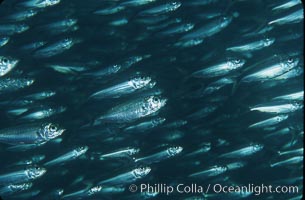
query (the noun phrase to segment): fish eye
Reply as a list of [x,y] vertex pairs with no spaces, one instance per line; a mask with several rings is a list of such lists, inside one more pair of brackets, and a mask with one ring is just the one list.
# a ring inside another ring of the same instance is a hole
[[3,58],[2,61],[3,64],[7,64],[8,63],[8,59],[7,58]]
[[156,97],[154,97],[153,100],[154,102],[158,102],[160,100]]
[[35,167],[35,170],[40,170],[40,168],[39,167]]
[[239,63],[242,61],[239,59],[234,59],[234,63],[238,64]]
[[288,57],[288,63],[293,63],[294,59],[290,57],[289,59]]
[[50,131],[55,132],[57,129],[55,125],[51,125],[50,127]]

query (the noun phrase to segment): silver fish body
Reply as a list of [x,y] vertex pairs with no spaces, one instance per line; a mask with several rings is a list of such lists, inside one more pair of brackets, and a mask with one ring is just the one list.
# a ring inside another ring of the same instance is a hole
[[225,61],[214,65],[197,71],[193,73],[192,74],[191,76],[199,78],[208,78],[220,76],[225,75],[229,73],[234,70],[236,70],[242,67],[246,62],[246,60],[237,58],[230,58]]
[[46,167],[53,166],[59,164],[63,164],[69,161],[74,160],[79,157],[85,154],[88,150],[89,149],[88,146],[80,146],[58,157],[45,163],[44,162],[44,166],[48,166]]
[[158,126],[159,126],[164,123],[165,119],[165,118],[158,117],[148,121],[142,122],[138,124],[124,128],[123,132],[143,132],[148,131]]
[[290,70],[298,65],[299,61],[299,59],[297,58],[289,58],[287,59],[281,60],[281,61],[270,66],[266,68],[253,73],[246,76],[242,78],[241,82],[249,82],[262,81],[271,80],[276,77],[281,75]]
[[297,103],[276,103],[278,104],[268,105],[262,105],[253,107],[249,110],[254,111],[256,111],[269,113],[284,114],[294,112],[303,108],[303,104]]
[[226,166],[212,166],[212,167],[206,170],[189,175],[190,178],[207,178],[217,176],[224,173],[228,170]]
[[91,95],[89,98],[99,99],[108,98],[118,98],[122,96],[122,95],[126,95],[132,93],[136,91],[144,88],[148,86],[151,82],[152,81],[150,77],[140,76],[142,77],[135,77],[127,81],[113,86],[99,91]]
[[205,25],[199,28],[195,29],[183,36],[180,40],[199,39],[204,39],[208,37],[210,37],[220,32],[230,25],[229,24],[232,22],[233,17],[231,16],[223,16],[225,17],[221,17],[214,19]]
[[0,94],[5,93],[16,91],[27,87],[33,84],[34,83],[34,79],[30,78],[20,78],[6,77],[2,79],[0,79]]
[[288,119],[288,115],[279,115],[274,117],[258,122],[253,124],[248,127],[250,128],[264,128],[270,126],[276,125],[287,119]]
[[262,150],[264,146],[260,144],[253,144],[255,145],[251,145],[247,147],[230,152],[223,154],[218,157],[222,158],[239,158],[247,156],[250,156]]
[[104,186],[108,186],[123,185],[131,183],[143,178],[149,174],[151,170],[151,168],[149,167],[140,167],[142,168],[137,168],[131,171],[121,174],[109,179],[107,179],[98,183],[98,185]]
[[58,127],[58,126],[51,123],[45,123],[41,124],[36,124],[22,125],[14,127],[4,129],[0,130],[0,143],[4,143],[13,145],[26,144],[39,144],[44,143],[61,135],[64,131],[65,130]]
[[71,48],[76,42],[77,41],[71,38],[66,38],[61,40],[60,40],[54,43],[41,48],[35,51],[34,56],[34,57],[41,58],[47,58],[52,57],[56,55],[60,54]]
[[6,174],[1,174],[0,177],[0,185],[18,184],[31,181],[32,180],[36,179],[42,176],[46,173],[46,169],[38,167],[31,167],[24,170],[17,171],[8,173]]
[[171,2],[151,8],[140,12],[139,15],[144,16],[155,15],[159,15],[164,14],[170,12],[172,12],[178,9],[181,5],[181,3],[179,2]]
[[158,111],[163,107],[165,106],[167,100],[161,98],[157,96],[148,96],[150,97],[146,97],[134,100],[117,106],[113,108],[104,115],[103,115],[97,119],[105,122],[116,123],[122,123],[131,122],[144,117],[152,115]]
[[155,154],[149,156],[136,159],[135,158],[135,162],[143,163],[146,164],[157,163],[164,160],[175,156],[179,154],[183,151],[183,148],[180,146],[176,146],[174,147],[170,147],[165,150],[162,151]]
[[10,184],[3,187],[0,187],[0,195],[3,196],[9,196],[23,191],[27,190],[31,188],[33,184],[30,182],[26,182],[28,183],[14,184]]

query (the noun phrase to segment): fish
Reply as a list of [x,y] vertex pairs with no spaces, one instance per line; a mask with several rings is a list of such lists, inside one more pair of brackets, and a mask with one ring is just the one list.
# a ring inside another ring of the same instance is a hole
[[253,124],[248,127],[250,128],[262,128],[275,125],[280,123],[287,119],[288,119],[288,115],[282,114],[284,115],[280,115],[273,117],[270,118]]
[[276,77],[281,75],[290,70],[298,65],[300,59],[296,58],[288,57],[290,58],[285,59],[266,68],[258,71],[251,74],[247,75],[241,79],[241,82],[249,82],[262,81],[271,80]]
[[28,190],[32,187],[33,184],[30,182],[26,182],[28,183],[14,184],[10,184],[5,186],[1,188],[0,189],[0,195],[3,196],[9,196],[13,194],[19,193],[20,192]]
[[59,126],[52,123],[44,123],[38,124],[34,123],[36,124],[27,124],[8,128],[2,129],[0,131],[0,143],[10,144],[11,145],[32,144],[40,144],[48,142],[48,141],[57,137],[61,135],[65,130],[66,129],[59,128]]
[[188,177],[193,178],[207,178],[215,176],[217,176],[224,173],[228,170],[226,166],[213,166],[208,169],[200,172],[194,173],[189,175]]
[[140,149],[138,148],[134,148],[128,147],[126,148],[120,149],[113,152],[103,154],[99,152],[99,153],[96,152],[90,157],[92,161],[93,160],[95,159],[102,160],[114,159],[127,158],[132,158],[130,157],[138,153],[139,153]]
[[123,131],[127,133],[134,132],[143,132],[148,131],[162,125],[165,121],[167,119],[160,117],[156,117],[158,118],[154,118],[148,121],[145,121],[138,124],[126,127]]
[[10,172],[5,174],[1,174],[0,177],[0,185],[17,184],[18,184],[31,181],[37,179],[41,177],[46,173],[46,169],[45,168],[37,167],[30,167],[28,168],[23,170]]
[[7,57],[1,56],[0,57],[0,77],[4,76],[9,73],[12,69],[16,67],[19,61],[19,60]]
[[245,65],[246,61],[245,59],[233,58],[229,58],[224,61],[208,67],[202,69],[194,72],[190,75],[193,77],[200,78],[208,78],[221,76],[226,75],[232,71],[240,69],[241,67]]
[[155,82],[152,81],[151,77],[145,76],[136,76],[127,81],[110,87],[105,89],[103,89],[92,94],[89,98],[92,99],[114,98],[118,98],[124,95],[126,95],[132,93],[136,91],[145,89],[146,87],[151,88],[155,85]]
[[287,15],[271,21],[267,23],[270,25],[282,25],[286,24],[297,23],[301,22],[304,18],[304,13],[303,9],[302,9],[295,11]]
[[105,114],[104,114],[97,118],[97,120],[110,123],[129,123],[137,120],[138,119],[152,115],[158,111],[163,107],[166,105],[167,99],[165,98],[161,98],[157,96],[150,96],[142,98],[133,100],[129,102],[124,103],[114,107],[111,109]]
[[205,39],[209,37],[211,37],[225,29],[225,28],[229,26],[233,19],[233,17],[231,16],[221,16],[221,17],[214,19],[203,26],[198,28],[195,26],[194,30],[193,30],[190,32],[181,37],[180,40],[185,41],[185,40],[194,39]]
[[27,87],[31,86],[34,83],[35,79],[31,78],[19,77],[21,78],[9,77],[5,77],[2,79],[0,79],[0,94],[2,94],[11,92],[26,88]]
[[74,46],[74,44],[79,42],[78,40],[70,38],[64,38],[66,39],[62,39],[52,44],[50,44],[44,47],[39,48],[39,49],[34,52],[34,57],[41,58],[47,58],[55,56],[64,52],[67,50],[68,50]]
[[239,158],[252,155],[262,150],[264,146],[260,144],[253,144],[246,147],[226,153],[220,155],[219,157],[222,158]]
[[27,20],[33,17],[38,14],[38,11],[37,11],[33,9],[28,9],[30,10],[26,10],[15,13],[5,17],[7,19],[10,21],[14,22],[18,22]]
[[255,106],[250,109],[252,111],[266,112],[267,113],[284,114],[294,112],[303,108],[303,105],[299,103],[273,103],[270,105],[263,105]]
[[42,165],[48,167],[56,165],[61,165],[69,161],[74,160],[83,155],[89,150],[88,146],[81,146],[77,147],[71,151],[68,152],[52,160],[46,162]]
[[272,98],[272,100],[281,100],[296,101],[300,101],[304,100],[304,91],[298,91],[300,92],[290,93],[292,94],[283,95]]
[[271,37],[270,38],[266,38],[259,40],[247,43],[234,46],[233,46],[226,48],[227,51],[231,51],[241,53],[246,53],[260,50],[266,47],[268,47],[275,43],[275,38]]
[[60,3],[62,1],[58,0],[27,0],[18,4],[19,5],[23,7],[30,8],[44,8],[56,5]]
[[270,167],[273,167],[271,168],[275,167],[284,166],[289,165],[287,166],[297,164],[303,162],[303,156],[296,156],[294,157],[293,157],[280,161],[270,164]]
[[28,25],[24,24],[0,24],[0,36],[12,36],[16,34],[20,34],[25,32],[26,31],[30,29],[30,27]]
[[148,175],[151,172],[151,168],[149,167],[139,167],[141,168],[136,168],[128,172],[123,173],[114,177],[101,181],[98,184],[98,186],[108,186],[125,185],[134,182],[137,180],[141,179]]
[[179,154],[183,151],[183,147],[179,146],[173,146],[175,147],[170,147],[165,150],[159,152],[145,157],[135,159],[135,162],[146,164],[150,164],[159,162],[166,159],[173,157]]
[[177,1],[172,1],[174,2],[171,2],[161,5],[141,11],[139,14],[141,16],[158,15],[165,14],[169,12],[172,12],[176,10],[180,7],[181,7],[181,2]]

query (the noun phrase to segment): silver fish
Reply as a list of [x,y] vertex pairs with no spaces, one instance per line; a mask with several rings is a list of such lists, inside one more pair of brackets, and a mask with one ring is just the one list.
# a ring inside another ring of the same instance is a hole
[[39,144],[44,143],[61,135],[65,130],[58,127],[58,126],[51,123],[44,123],[42,124],[30,124],[17,126],[0,130],[0,143],[4,143],[13,145],[26,144]]
[[285,10],[300,4],[302,4],[302,1],[300,0],[289,0],[285,2],[284,2],[281,4],[272,8],[273,11],[276,11]]
[[8,77],[6,78],[0,79],[0,94],[14,91],[21,89],[22,89],[31,85],[34,83],[34,79],[28,78],[18,78]]
[[37,167],[31,167],[24,170],[16,171],[0,175],[0,185],[18,184],[21,183],[28,182],[35,179],[39,178],[45,174],[46,173],[46,169],[45,168]]
[[134,92],[144,88],[151,86],[148,84],[152,83],[152,81],[151,77],[145,76],[137,76],[127,81],[113,86],[99,91],[92,94],[89,98],[97,99],[110,98],[118,98],[124,95],[126,95]]
[[148,121],[142,122],[138,124],[124,128],[123,132],[143,132],[148,131],[158,126],[159,126],[164,123],[166,119],[164,118],[158,117]]
[[165,14],[165,13],[172,12],[178,9],[181,5],[181,3],[177,1],[178,2],[171,2],[161,5],[151,8],[148,9],[140,12],[139,15],[144,16],[154,15],[158,15]]
[[211,83],[202,91],[201,96],[208,95],[209,95],[217,91],[226,86],[234,83],[234,80],[231,78],[223,77],[225,78],[222,78],[216,81]]
[[180,146],[173,146],[175,147],[170,147],[165,150],[162,151],[145,157],[135,159],[135,162],[143,163],[146,164],[157,163],[164,160],[175,156],[179,154],[183,151],[183,148]]
[[228,58],[227,60],[209,67],[199,70],[191,74],[191,76],[199,78],[208,78],[220,76],[225,75],[229,73],[242,67],[246,62],[246,60],[245,59],[233,58]]
[[42,48],[35,51],[34,56],[34,57],[41,58],[45,58],[52,57],[56,55],[60,54],[71,48],[74,44],[80,42],[75,39],[70,38],[66,38],[61,40],[60,40],[52,44],[48,45],[47,46]]
[[167,29],[159,33],[161,35],[173,35],[187,32],[193,29],[194,28],[194,24],[192,23],[183,23],[185,24],[181,24]]
[[62,106],[55,107],[47,106],[43,106],[31,109],[30,109],[23,113],[22,114],[20,117],[20,120],[26,120],[30,121],[43,119],[48,118],[55,115],[59,114],[65,111],[66,111],[66,107]]
[[13,194],[14,194],[27,190],[31,188],[33,184],[30,182],[26,182],[28,183],[14,184],[10,184],[5,186],[1,188],[0,189],[0,195],[3,196],[9,196]]
[[6,19],[14,21],[14,22],[19,21],[23,21],[32,17],[38,14],[38,11],[31,9],[29,10],[27,10],[21,11],[17,13],[15,13],[4,18],[6,18]]
[[300,66],[301,67],[297,66],[299,67],[296,67],[281,75],[274,78],[274,80],[283,80],[292,79],[302,75],[304,72],[304,68]]
[[297,156],[289,158],[288,159],[277,162],[270,164],[270,167],[288,166],[301,163],[303,162],[303,156]]
[[44,8],[56,5],[56,4],[60,3],[60,0],[29,0],[22,2],[18,5],[31,8]]
[[299,61],[299,59],[297,58],[291,58],[292,57],[282,60],[278,63],[276,63],[264,69],[260,70],[259,71],[248,75],[242,78],[241,82],[249,82],[262,81],[271,80],[276,77],[281,75],[290,70],[298,65]]
[[298,23],[302,21],[303,21],[304,17],[304,13],[303,9],[299,9],[301,10],[298,10],[283,17],[281,17],[277,19],[273,20],[268,23],[270,25],[283,25],[287,24]]
[[69,194],[63,195],[61,199],[84,199],[89,198],[101,192],[102,188],[102,186],[93,186],[95,187],[87,188],[83,189]]
[[251,145],[246,147],[230,152],[223,154],[220,155],[219,158],[241,158],[246,156],[250,156],[262,150],[264,146],[260,144],[253,144]]
[[303,104],[297,103],[273,103],[270,105],[259,105],[251,108],[250,110],[252,111],[256,111],[270,113],[282,114],[294,112],[303,108]]
[[215,165],[217,166],[212,166],[212,167],[206,170],[200,172],[194,173],[188,176],[188,177],[193,178],[206,178],[216,176],[224,173],[228,170],[226,166],[219,166]]
[[41,161],[45,159],[45,155],[35,155],[30,158],[25,160],[19,161],[15,163],[12,164],[12,166],[27,165],[33,165],[37,164]]
[[88,146],[80,146],[58,157],[45,163],[44,162],[44,166],[48,166],[47,167],[56,165],[60,164],[61,165],[69,161],[74,160],[79,157],[85,154],[88,150],[89,149]]
[[274,117],[258,122],[253,124],[248,127],[250,128],[264,128],[270,126],[276,125],[287,119],[288,119],[288,115],[279,115]]
[[136,181],[145,177],[150,173],[151,169],[150,167],[142,167],[134,169],[133,170],[116,176],[112,178],[99,182],[98,185],[104,186],[108,186],[123,185],[131,183]]
[[33,43],[26,44],[22,46],[21,47],[20,49],[25,52],[29,52],[30,50],[30,52],[38,49],[39,48],[40,48],[46,44],[48,42],[44,41],[37,41],[35,42],[31,42]]
[[120,2],[120,6],[129,7],[133,7],[140,6],[155,2],[157,0],[127,0],[125,1],[121,3]]
[[0,77],[1,77],[7,74],[8,73],[18,64],[19,60],[8,57],[0,56]]
[[229,24],[232,22],[233,17],[231,16],[223,16],[225,17],[221,17],[214,19],[205,25],[190,32],[182,37],[180,40],[185,41],[185,40],[196,39],[204,39],[208,37],[210,37],[220,32],[230,25]]
[[304,99],[304,91],[300,91],[298,92],[297,92],[289,94],[276,97],[275,97],[271,100],[281,100],[296,101],[303,101]]
[[0,36],[2,35],[7,36],[11,36],[13,35],[22,33],[26,31],[30,28],[28,25],[24,24],[4,24],[0,25]]
[[303,147],[301,148],[295,149],[287,151],[278,151],[278,155],[282,156],[285,155],[291,155],[292,153],[292,155],[296,154],[300,156],[304,154],[304,148]]
[[249,43],[243,44],[238,45],[226,48],[227,51],[231,51],[236,52],[243,53],[257,51],[270,46],[275,42],[275,38],[269,37],[271,38],[266,38],[261,40],[255,41]]
[[104,154],[98,153],[94,153],[94,155],[90,158],[92,159],[96,159],[96,158],[100,160],[114,159],[123,158],[128,158],[136,154],[141,150],[137,148],[133,148],[127,147],[129,148],[126,148],[114,151],[114,152]]
[[94,14],[101,15],[109,15],[117,13],[125,9],[125,7],[120,5],[115,6],[109,7],[102,9],[100,9],[94,12]]
[[43,26],[42,28],[48,32],[50,34],[55,34],[53,35],[59,34],[70,31],[74,31],[78,29],[77,24],[78,20],[74,18],[68,18],[63,20],[54,22]]
[[56,95],[56,91],[50,90],[46,90],[41,92],[31,94],[29,95],[24,96],[23,99],[32,100],[41,100],[49,98],[55,95]]
[[149,116],[154,114],[158,111],[163,107],[164,107],[167,101],[167,99],[158,97],[159,96],[147,96],[149,97],[144,97],[139,99],[133,100],[129,102],[121,104],[115,107],[110,110],[105,114],[99,117],[98,120],[104,121],[105,122],[118,123],[122,123],[131,122],[141,118]]

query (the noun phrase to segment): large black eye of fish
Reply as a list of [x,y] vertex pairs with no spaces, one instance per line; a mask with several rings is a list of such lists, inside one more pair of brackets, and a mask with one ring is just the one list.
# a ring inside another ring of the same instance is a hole
[[2,61],[3,64],[7,64],[9,62],[7,58],[3,58]]
[[54,125],[50,125],[50,131],[55,132],[57,129],[58,128]]

